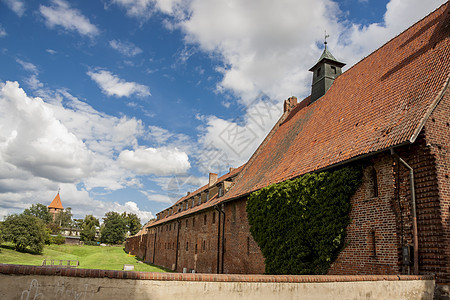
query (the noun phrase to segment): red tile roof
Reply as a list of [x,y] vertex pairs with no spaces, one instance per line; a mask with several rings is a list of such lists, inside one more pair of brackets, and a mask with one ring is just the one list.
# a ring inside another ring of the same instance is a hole
[[391,40],[338,77],[324,96],[308,106],[309,98],[301,102],[289,113],[282,117],[247,163],[229,192],[220,201],[235,199],[272,184],[276,183],[331,166],[350,159],[406,143],[414,142],[428,116],[437,104],[448,84],[450,65],[450,45],[449,41],[450,29],[450,6],[448,2],[435,11],[396,37]]
[[63,209],[63,208],[59,194],[59,192],[55,197],[51,203],[48,207],[49,208]]
[[[196,205],[180,212],[175,211],[172,215],[168,216],[156,221],[147,227],[152,227],[171,220],[177,219],[183,216],[191,214],[211,207],[218,203],[217,199],[222,199],[216,194],[207,201],[199,205]],[[195,191],[185,196],[180,199],[173,205],[170,207],[174,207],[181,202],[191,198],[208,189],[209,185],[206,184]],[[218,179],[216,183],[219,183],[237,175],[242,170],[245,165],[239,167],[222,176]]]

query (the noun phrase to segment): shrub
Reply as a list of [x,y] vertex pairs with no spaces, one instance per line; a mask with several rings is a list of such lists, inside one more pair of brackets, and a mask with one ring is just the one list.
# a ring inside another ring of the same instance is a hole
[[56,236],[52,236],[51,241],[52,245],[53,244],[61,245],[65,243],[65,239],[62,235],[58,235]]
[[361,183],[361,167],[347,167],[336,171],[307,174],[295,179],[272,185],[250,194],[247,204],[248,219],[252,236],[258,244],[265,258],[266,274],[325,274],[331,264],[344,246],[346,228],[350,222],[349,214],[350,208],[350,198]]
[[3,236],[5,240],[15,244],[15,249],[22,252],[29,250],[36,253],[41,253],[46,239],[45,225],[38,217],[22,214],[19,215],[15,214],[6,217],[3,226]]

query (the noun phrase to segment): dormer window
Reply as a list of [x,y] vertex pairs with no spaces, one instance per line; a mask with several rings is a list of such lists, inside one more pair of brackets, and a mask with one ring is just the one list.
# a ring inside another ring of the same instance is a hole
[[332,74],[336,74],[337,72],[336,67],[335,66],[331,66],[331,72]]
[[201,203],[201,195],[199,195],[198,198],[198,205],[202,204]]
[[206,194],[206,201],[210,200],[209,199],[209,191],[207,191]]
[[223,196],[223,186],[221,186],[223,185],[219,186],[218,195],[219,197]]

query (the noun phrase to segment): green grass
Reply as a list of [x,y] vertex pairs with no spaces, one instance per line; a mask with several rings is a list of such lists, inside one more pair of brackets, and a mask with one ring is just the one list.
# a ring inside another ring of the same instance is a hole
[[68,245],[53,245],[45,246],[42,254],[35,254],[18,252],[14,250],[11,244],[6,243],[0,246],[0,263],[9,264],[36,265],[41,265],[44,259],[51,260],[78,260],[80,264],[78,268],[91,269],[118,270],[122,270],[124,264],[131,264],[135,266],[135,271],[156,272],[166,272],[167,270],[142,262],[137,257],[128,256],[122,247],[112,247]]

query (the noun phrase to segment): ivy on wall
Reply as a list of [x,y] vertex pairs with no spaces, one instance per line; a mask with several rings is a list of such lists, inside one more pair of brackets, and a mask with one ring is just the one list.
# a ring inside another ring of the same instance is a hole
[[265,258],[266,274],[325,274],[343,247],[346,233],[346,228],[350,222],[349,214],[350,208],[350,198],[361,183],[362,172],[360,167],[346,167],[335,171],[307,174],[295,179],[271,185],[251,194],[247,202],[247,211],[251,234],[259,246]]

